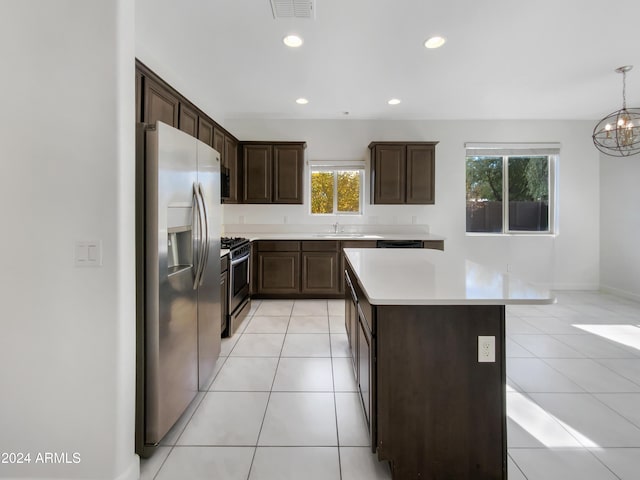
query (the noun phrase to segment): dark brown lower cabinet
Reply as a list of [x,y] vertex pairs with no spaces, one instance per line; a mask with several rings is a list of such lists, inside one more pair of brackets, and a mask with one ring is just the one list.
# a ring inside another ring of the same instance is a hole
[[345,274],[345,328],[347,333],[347,337],[350,348],[350,356],[355,376],[357,377],[358,368],[357,361],[357,336],[358,332],[356,328],[358,320],[357,301],[357,297],[348,277]]
[[364,410],[365,417],[371,433],[371,422],[372,386],[371,376],[372,370],[372,335],[368,328],[366,320],[362,311],[358,307],[358,320],[357,324],[358,328],[358,348],[357,352],[358,364],[358,387]]
[[335,294],[338,289],[338,252],[302,252],[302,293],[329,294]]
[[312,240],[301,242],[302,255],[302,274],[301,293],[306,294],[318,294],[335,295],[339,290],[339,241],[329,240],[323,240],[317,241]]
[[257,258],[254,269],[254,287],[252,295],[259,298],[335,298],[340,296],[339,289],[339,241],[330,240],[280,241],[270,241],[265,240],[254,242],[254,249]]
[[[363,404],[363,414],[369,423],[372,449],[380,459],[390,461],[393,480],[442,479],[507,480],[506,440],[505,309],[504,305],[370,305],[351,270],[347,266],[347,274],[354,287],[355,301],[348,289],[346,294],[345,321],[351,325],[354,301],[358,311],[358,336],[351,350],[357,359],[356,378]],[[496,336],[496,363],[478,363],[478,339],[480,335]],[[372,334],[367,336],[367,325]]]
[[[340,240],[324,239],[320,240],[257,240],[253,242],[254,254],[251,295],[257,298],[343,298],[345,293],[344,272],[346,266],[343,249],[348,248],[376,248],[376,240]],[[424,241],[424,248],[444,249],[443,241]],[[279,252],[278,255],[270,255],[269,252]],[[291,255],[284,255],[286,251]]]
[[258,251],[258,277],[257,294],[295,294],[299,292],[300,288],[300,252],[266,252]]

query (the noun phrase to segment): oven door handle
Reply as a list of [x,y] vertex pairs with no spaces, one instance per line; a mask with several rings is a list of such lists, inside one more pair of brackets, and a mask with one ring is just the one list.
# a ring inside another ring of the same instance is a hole
[[250,255],[248,254],[239,258],[231,260],[230,265],[230,266],[234,266],[238,264],[248,260]]

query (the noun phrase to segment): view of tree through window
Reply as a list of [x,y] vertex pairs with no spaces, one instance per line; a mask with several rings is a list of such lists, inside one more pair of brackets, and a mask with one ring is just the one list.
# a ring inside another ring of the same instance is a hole
[[[471,156],[466,158],[466,168],[467,232],[483,232],[494,233],[520,231],[537,232],[549,232],[549,156]],[[506,212],[502,201],[508,201],[508,208]],[[507,181],[502,180],[506,176]]]
[[361,170],[346,170],[324,171],[320,170],[311,172],[311,214],[359,214],[361,211],[361,200],[360,196],[361,188]]

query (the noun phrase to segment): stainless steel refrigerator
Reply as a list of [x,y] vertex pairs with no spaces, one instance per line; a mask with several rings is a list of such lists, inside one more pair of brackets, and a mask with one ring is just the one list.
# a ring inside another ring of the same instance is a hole
[[137,351],[136,450],[141,456],[148,456],[179,418],[200,390],[205,390],[211,382],[220,349],[221,302],[220,295],[220,243],[221,217],[220,194],[220,156],[215,150],[192,136],[158,121],[155,125],[137,124],[136,203]]

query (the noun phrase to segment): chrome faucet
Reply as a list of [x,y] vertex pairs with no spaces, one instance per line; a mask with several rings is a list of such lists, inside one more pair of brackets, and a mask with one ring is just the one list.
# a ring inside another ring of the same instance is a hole
[[334,233],[338,233],[339,223],[337,222],[336,221],[333,225]]

